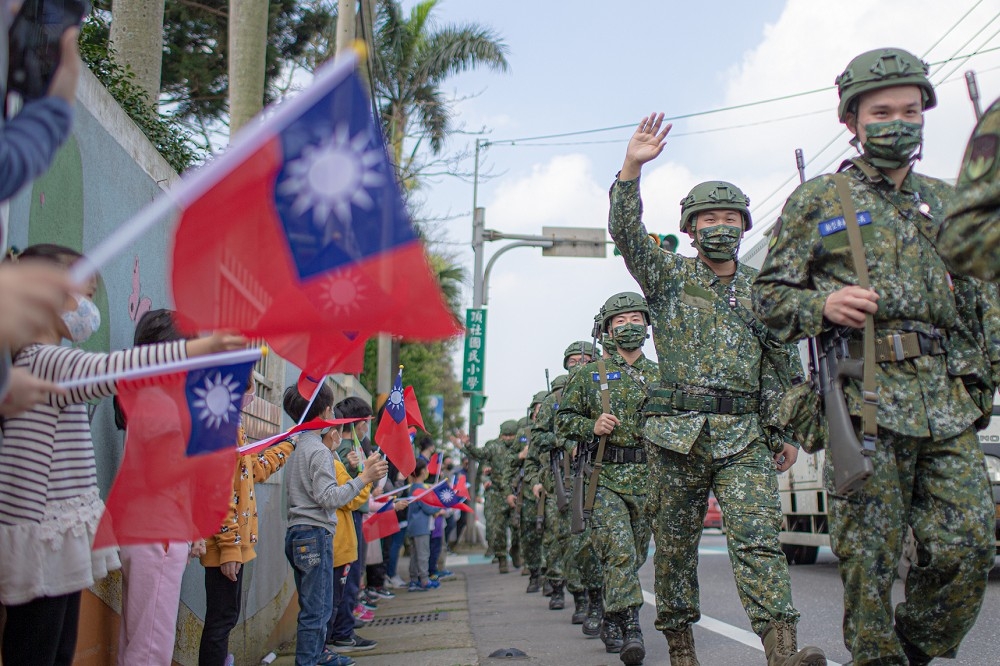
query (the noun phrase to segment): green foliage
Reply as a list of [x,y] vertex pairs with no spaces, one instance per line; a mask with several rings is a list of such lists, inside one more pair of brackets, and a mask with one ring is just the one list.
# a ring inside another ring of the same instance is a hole
[[134,83],[135,74],[129,69],[120,67],[113,58],[114,52],[108,43],[108,24],[97,14],[93,14],[84,22],[80,39],[80,51],[82,60],[136,124],[173,169],[179,173],[184,171],[202,157],[192,146],[188,134],[175,118],[159,114],[151,103],[146,93]]

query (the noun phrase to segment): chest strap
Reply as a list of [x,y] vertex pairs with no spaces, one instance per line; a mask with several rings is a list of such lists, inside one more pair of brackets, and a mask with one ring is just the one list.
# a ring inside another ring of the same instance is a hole
[[624,447],[609,445],[606,446],[603,458],[603,462],[608,463],[646,463],[647,459],[646,450],[642,447]]
[[657,399],[647,401],[643,412],[647,414],[671,414],[677,411],[694,411],[721,414],[741,414],[758,412],[760,403],[758,395],[752,394],[741,394],[707,391],[695,393],[680,388],[658,389],[651,390],[651,397]]

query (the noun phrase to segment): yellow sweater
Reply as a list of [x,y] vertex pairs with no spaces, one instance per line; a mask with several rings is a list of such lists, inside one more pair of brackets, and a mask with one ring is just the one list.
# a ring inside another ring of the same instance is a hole
[[[358,557],[358,542],[352,512],[362,507],[368,499],[373,485],[368,484],[362,490],[350,503],[337,508],[337,525],[334,538],[334,566],[338,567],[356,561]],[[343,485],[351,481],[351,477],[346,468],[339,460],[334,459],[335,470],[338,484]]]
[[[295,446],[292,442],[286,440],[257,453],[249,455],[237,455],[232,497],[228,514],[217,534],[206,539],[207,553],[199,558],[204,567],[217,567],[228,562],[247,563],[256,557],[255,546],[258,539],[258,517],[254,484],[265,480],[284,465]],[[238,446],[242,446],[247,440],[241,426]]]

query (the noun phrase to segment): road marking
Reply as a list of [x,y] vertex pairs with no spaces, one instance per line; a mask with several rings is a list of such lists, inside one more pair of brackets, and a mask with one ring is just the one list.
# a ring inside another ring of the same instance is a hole
[[[702,614],[697,626],[763,652],[763,646],[759,637],[753,633]],[[643,600],[655,609],[655,595],[642,589]],[[842,666],[837,662],[827,660],[828,666]]]

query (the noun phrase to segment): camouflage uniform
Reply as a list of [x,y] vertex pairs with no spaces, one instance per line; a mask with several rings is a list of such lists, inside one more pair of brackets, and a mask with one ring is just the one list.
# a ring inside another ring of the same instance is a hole
[[[685,257],[659,249],[651,243],[641,219],[642,207],[637,180],[615,182],[611,189],[610,234],[648,300],[663,389],[683,388],[684,394],[730,395],[745,407],[728,414],[693,410],[686,402],[673,414],[648,418],[644,431],[649,455],[650,491],[647,497],[647,510],[656,544],[654,556],[657,612],[656,628],[665,632],[683,632],[700,619],[697,576],[698,548],[710,488],[714,490],[726,519],[728,549],[740,597],[755,632],[762,637],[770,622],[795,624],[799,615],[792,605],[787,563],[778,543],[781,517],[773,459],[765,429],[771,415],[762,416],[751,405],[760,398],[763,349],[761,341],[737,312],[747,315],[754,269],[739,264],[732,280],[720,279],[701,259]],[[792,365],[787,361],[784,381]],[[780,448],[782,441],[776,438],[773,445]]]
[[[486,489],[484,499],[484,514],[488,544],[500,561],[500,567],[502,571],[507,569],[508,538],[507,533],[510,526],[511,509],[506,502],[508,488],[505,484],[508,479],[510,467],[516,454],[511,455],[515,442],[505,442],[500,438],[488,441],[482,449],[467,449],[466,453],[483,466],[490,467],[490,487]],[[510,552],[517,555],[518,537],[515,531],[510,540]],[[517,431],[512,429],[512,435]]]
[[[523,559],[525,572],[540,570],[541,566],[542,541],[541,536],[536,529],[537,501],[526,478],[525,464],[526,460],[518,457],[512,467],[511,484],[511,492],[520,495],[520,509],[519,534],[518,539],[520,551],[520,555]],[[524,417],[519,423],[520,426],[516,438],[516,449],[518,456],[526,447],[530,448],[530,422]]]
[[[924,663],[934,656],[954,656],[959,643],[976,619],[985,591],[986,575],[993,565],[993,506],[982,454],[972,424],[983,415],[982,402],[970,396],[993,390],[988,358],[970,342],[983,337],[983,323],[975,319],[969,304],[979,297],[970,281],[952,280],[933,243],[952,191],[946,183],[908,171],[900,189],[862,157],[845,164],[851,195],[859,217],[872,289],[880,295],[875,321],[877,337],[914,330],[931,337],[943,335],[945,352],[876,364],[878,437],[873,476],[864,488],[847,498],[833,493],[829,456],[826,469],[832,543],[844,585],[844,640],[857,665]],[[767,257],[753,290],[755,310],[782,340],[792,341],[819,334],[831,325],[822,314],[828,294],[857,281],[845,230],[834,223],[843,215],[833,176],[823,175],[800,186],[786,202]],[[906,601],[895,607],[895,632],[891,591],[907,525],[912,526],[918,545],[917,562],[906,579]],[[861,415],[860,383],[849,379],[845,391],[851,415]],[[910,662],[904,652],[919,656]]]
[[[643,460],[639,462],[604,462],[598,481],[598,486],[590,522],[593,544],[604,573],[603,597],[605,613],[615,613],[642,606],[643,600],[638,570],[646,560],[650,538],[650,530],[644,514],[648,474],[643,446],[640,409],[645,398],[645,386],[638,383],[626,369],[629,364],[617,352],[605,362],[610,396],[610,412],[622,421],[609,435],[606,442],[606,459],[614,450],[634,454],[638,448]],[[567,387],[557,415],[558,430],[580,449],[593,448],[595,419],[602,414],[598,364],[593,361],[574,374]],[[651,383],[657,375],[657,364],[641,355],[629,369]]]
[[985,280],[997,280],[1000,275],[1000,178],[997,166],[1000,143],[1000,100],[996,100],[980,119],[969,141],[957,182],[957,195],[952,199],[947,211],[948,218],[941,227],[937,245],[940,253],[955,271],[970,274]]

